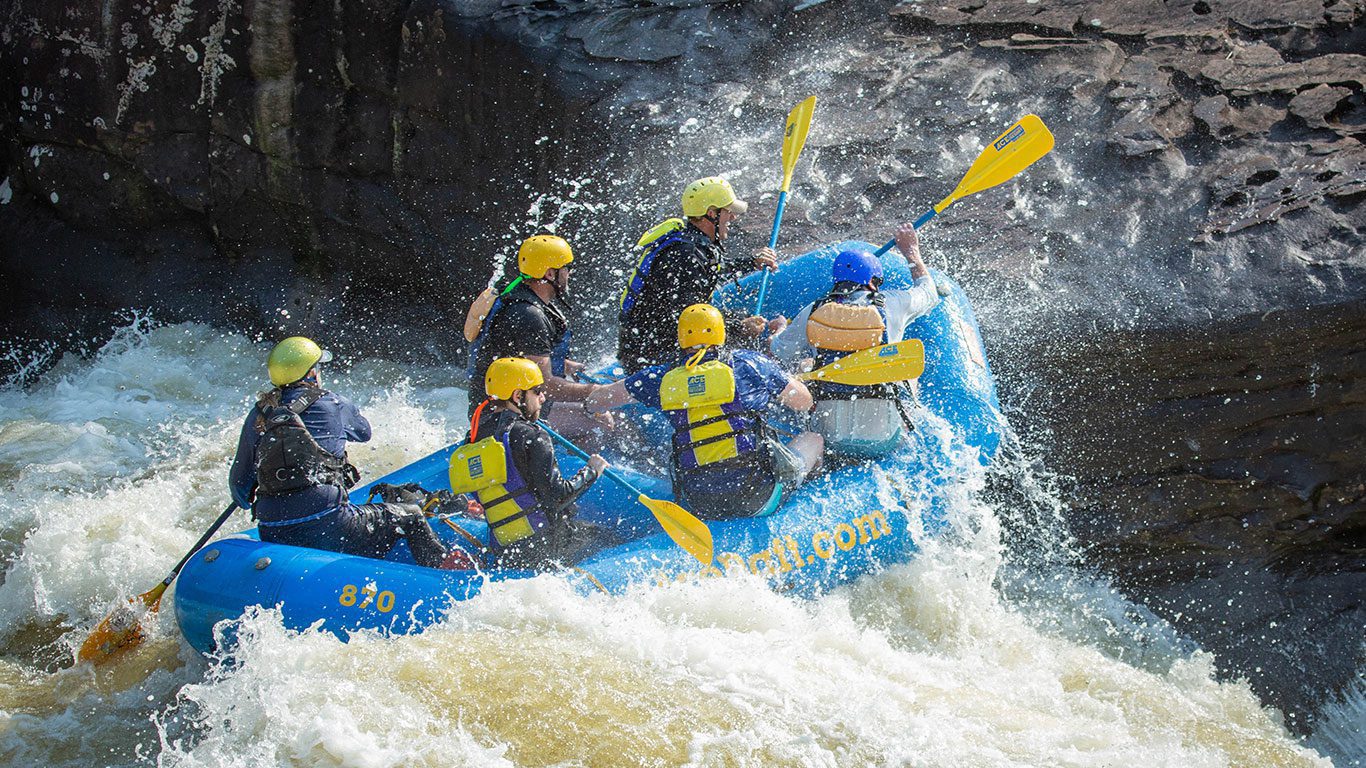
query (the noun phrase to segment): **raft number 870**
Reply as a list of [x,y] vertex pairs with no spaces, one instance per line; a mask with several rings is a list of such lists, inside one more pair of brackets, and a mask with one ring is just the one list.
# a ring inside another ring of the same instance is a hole
[[372,606],[381,613],[387,613],[394,608],[396,598],[394,593],[388,590],[380,591],[375,583],[370,583],[359,589],[355,584],[345,584],[339,596],[339,604],[346,607],[356,607],[364,609]]

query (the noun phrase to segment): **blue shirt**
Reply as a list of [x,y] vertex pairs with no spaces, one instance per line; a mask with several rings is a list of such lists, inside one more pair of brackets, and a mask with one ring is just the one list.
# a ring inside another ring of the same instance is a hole
[[[299,415],[309,432],[322,448],[339,457],[345,454],[348,441],[367,442],[372,436],[371,426],[355,405],[345,398],[330,392],[325,393]],[[269,522],[290,519],[316,513],[341,504],[346,500],[345,492],[337,486],[326,485],[305,489],[283,496],[258,499],[254,512],[258,520]],[[254,406],[244,421],[229,478],[230,491],[234,501],[244,509],[251,508],[250,497],[256,486],[256,451],[261,435],[255,425],[259,412]],[[282,392],[282,403],[288,405],[304,395],[306,388],[292,385]]]
[[[728,363],[734,374],[736,386],[736,400],[747,410],[761,411],[781,393],[790,383],[789,375],[773,360],[756,351],[739,349],[731,352],[731,357]],[[627,377],[625,383],[627,391],[639,402],[653,408],[660,409],[660,390],[663,378],[668,371],[683,364],[691,355],[683,355],[677,364],[649,366]],[[704,356],[703,361],[718,359],[714,347]]]

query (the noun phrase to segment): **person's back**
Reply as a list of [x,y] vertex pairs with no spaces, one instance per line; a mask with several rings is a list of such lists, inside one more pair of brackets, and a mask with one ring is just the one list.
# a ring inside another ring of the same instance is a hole
[[[531,360],[541,368],[548,397],[547,417],[553,404],[582,402],[597,385],[574,380],[584,365],[568,358],[572,337],[568,315],[567,295],[573,258],[572,250],[565,239],[542,233],[526,239],[519,247],[517,257],[519,277],[497,297],[486,291],[472,304],[465,323],[465,337],[473,336],[469,365],[468,405],[470,416],[486,396],[485,379],[491,363],[500,358],[523,358]],[[581,409],[556,409],[551,420],[559,426],[572,432],[604,426],[584,421]]]
[[[737,276],[752,268],[772,268],[776,263],[776,254],[769,248],[760,249],[752,258],[728,259],[724,245],[731,223],[747,210],[747,203],[737,198],[730,184],[720,177],[709,177],[692,182],[685,188],[681,202],[685,219],[670,218],[645,234],[637,244],[641,250],[636,265],[622,292],[619,305],[618,361],[629,374],[646,367],[671,361],[675,357],[674,324],[682,311],[692,305],[709,303],[722,277]],[[766,326],[762,317],[729,318],[733,333],[746,337],[758,337]]]
[[515,287],[498,299],[498,308],[488,321],[476,348],[469,384],[469,413],[485,398],[484,378],[490,364],[498,358],[534,356],[551,358],[551,374],[563,377],[570,336],[568,321],[560,301],[542,301],[526,284]]
[[330,361],[331,355],[307,338],[293,337],[276,344],[267,363],[273,387],[258,400],[244,421],[228,482],[235,502],[253,512],[262,541],[303,546],[382,559],[401,538],[407,540],[416,563],[436,568],[446,559],[446,549],[431,530],[418,506],[409,504],[350,504],[346,491],[359,480],[359,472],[345,459],[348,441],[365,442],[371,438],[371,426],[350,400],[322,389],[318,365]]
[[[832,268],[832,289],[828,295],[800,310],[790,326],[774,338],[772,347],[776,358],[795,368],[806,357],[818,368],[850,354],[882,344],[903,341],[908,323],[933,308],[938,300],[934,284],[921,259],[913,227],[905,224],[898,231],[898,244],[911,267],[915,283],[912,288],[881,290],[882,262],[871,252],[852,250],[839,253]],[[879,458],[894,451],[913,424],[895,384],[861,386],[816,382],[810,388],[816,403],[813,413],[813,428],[824,436],[828,451],[855,458]]]
[[366,442],[371,436],[370,425],[349,400],[316,386],[300,383],[266,392],[257,402],[243,427],[242,437],[255,440],[254,455],[235,466],[236,488],[250,487],[244,481],[248,467],[256,486],[254,503],[251,507],[259,524],[267,528],[337,506],[346,499],[346,490],[358,476],[346,456],[347,441]]
[[679,229],[645,245],[635,273],[621,298],[619,318],[618,360],[629,373],[669,360],[675,356],[674,320],[683,309],[693,304],[709,301],[718,281],[722,264],[723,250],[695,228],[680,225]]
[[821,437],[805,432],[788,446],[779,442],[764,422],[763,411],[772,402],[799,412],[811,408],[810,394],[801,382],[787,375],[776,363],[755,351],[722,349],[725,339],[724,321],[716,308],[698,304],[679,315],[675,363],[645,368],[588,401],[589,410],[623,404],[631,399],[666,412],[674,428],[671,450],[675,495],[700,517],[715,519],[753,516],[770,513],[820,463]]

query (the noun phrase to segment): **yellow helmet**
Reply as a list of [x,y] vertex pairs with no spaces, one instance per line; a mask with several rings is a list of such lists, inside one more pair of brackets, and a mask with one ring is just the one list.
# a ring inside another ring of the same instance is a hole
[[284,339],[273,348],[268,357],[267,366],[270,380],[274,386],[284,386],[302,380],[316,364],[329,362],[332,358],[331,353],[321,348],[317,343],[305,337],[296,336]]
[[685,189],[682,196],[682,210],[686,217],[700,217],[705,215],[710,207],[728,208],[738,216],[747,212],[747,203],[737,197],[729,182],[720,177],[707,177],[692,182]]
[[518,252],[518,261],[519,271],[525,276],[536,279],[542,279],[548,270],[564,267],[573,261],[573,255],[570,246],[564,239],[553,235],[543,234],[527,238],[520,246]]
[[718,309],[708,304],[695,304],[685,309],[681,314],[678,321],[678,343],[681,348],[686,349],[702,345],[721,346],[725,341],[725,329],[724,318]]
[[500,400],[508,400],[516,390],[528,390],[544,383],[544,377],[541,368],[534,362],[525,358],[516,357],[514,358],[498,358],[491,363],[485,375],[485,390],[491,396]]

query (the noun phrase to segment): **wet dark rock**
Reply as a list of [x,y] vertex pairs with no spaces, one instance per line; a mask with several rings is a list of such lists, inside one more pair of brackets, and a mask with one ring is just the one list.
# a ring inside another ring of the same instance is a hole
[[[1286,0],[1270,4],[1259,0],[1219,0],[1215,2],[1165,2],[1161,0],[1040,0],[1033,2],[1018,0],[974,0],[970,3],[947,4],[917,0],[903,0],[892,13],[947,26],[973,26],[1020,25],[1064,32],[1088,28],[1115,35],[1144,37],[1148,38],[1214,36],[1226,32],[1233,25],[1249,29],[1317,28],[1325,25],[1324,6],[1320,0]],[[1343,3],[1351,7],[1338,10],[1342,17],[1360,13],[1360,3]]]
[[1274,125],[1284,119],[1284,112],[1275,108],[1259,104],[1250,104],[1242,109],[1231,108],[1228,95],[1221,94],[1202,99],[1193,107],[1192,114],[1204,124],[1207,131],[1216,138],[1225,140],[1264,135]]
[[1234,96],[1262,93],[1290,93],[1322,83],[1352,83],[1359,89],[1366,86],[1366,56],[1354,54],[1329,54],[1302,61],[1286,62],[1278,51],[1265,43],[1251,46],[1234,48],[1227,57],[1212,60],[1200,71],[1203,76],[1217,83],[1222,90]]
[[[1346,140],[1332,144],[1316,146],[1313,152],[1280,157],[1264,156],[1238,157],[1230,167],[1215,163],[1211,191],[1215,206],[1203,232],[1195,239],[1202,241],[1213,235],[1228,234],[1273,221],[1334,198],[1343,199],[1349,206],[1366,191],[1366,147],[1356,141]],[[1334,253],[1330,251],[1304,256],[1331,264],[1344,257],[1350,261],[1355,255],[1350,250]]]
[[1289,104],[1290,112],[1303,119],[1310,127],[1323,128],[1333,127],[1325,120],[1329,114],[1337,110],[1342,103],[1351,97],[1352,91],[1348,88],[1320,84],[1296,94]]
[[1072,466],[1079,484],[1070,515],[1079,540],[1120,586],[1217,654],[1228,673],[1247,676],[1254,689],[1301,720],[1292,726],[1304,729],[1324,686],[1345,686],[1357,672],[1354,652],[1366,621],[1366,436],[1366,305],[1351,304],[1271,312],[1188,329],[1079,338],[1063,345],[1038,346],[1025,342],[1021,353],[1038,363],[1018,373],[1034,382],[1033,425],[1052,462]]

